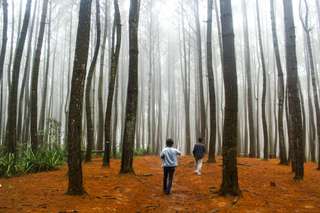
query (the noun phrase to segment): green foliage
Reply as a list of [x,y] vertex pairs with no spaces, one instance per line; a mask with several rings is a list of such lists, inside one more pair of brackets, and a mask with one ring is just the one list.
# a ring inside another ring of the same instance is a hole
[[22,154],[21,161],[24,174],[25,173],[32,173],[37,172],[48,171],[53,170],[60,166],[64,163],[64,152],[60,149],[55,149],[57,148],[46,151],[42,150],[41,150],[35,153],[31,150],[27,149],[28,150]]
[[147,150],[145,149],[139,148],[141,149],[135,149],[134,151],[134,155],[137,156],[144,156],[148,154]]
[[0,160],[0,177],[10,177],[23,174],[54,170],[65,163],[65,154],[63,150],[56,147],[51,149],[41,149],[37,152],[33,152],[30,148],[28,148],[21,152],[17,157],[12,154],[7,154],[1,155]]
[[16,160],[14,154],[4,154],[6,155],[1,155],[0,160],[0,177],[10,177],[15,175],[19,173],[19,167],[16,163]]

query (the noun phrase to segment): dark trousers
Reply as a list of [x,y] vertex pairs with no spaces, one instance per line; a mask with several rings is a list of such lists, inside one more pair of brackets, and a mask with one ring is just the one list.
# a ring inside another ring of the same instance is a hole
[[163,185],[163,189],[165,193],[169,194],[171,191],[172,184],[173,180],[174,173],[175,171],[175,167],[163,167],[164,169]]

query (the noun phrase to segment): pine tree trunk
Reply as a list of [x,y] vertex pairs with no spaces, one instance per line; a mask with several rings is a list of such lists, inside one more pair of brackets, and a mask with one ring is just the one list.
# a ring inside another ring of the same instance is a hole
[[204,82],[202,67],[202,52],[201,31],[200,21],[199,10],[199,0],[194,0],[195,14],[196,35],[197,55],[197,69],[199,81],[199,92],[200,98],[199,96],[200,104],[200,132],[198,136],[199,137],[203,138],[203,139],[207,145],[206,134],[207,129],[206,120],[206,116],[205,109],[203,85],[205,81]]
[[[37,11],[37,9],[38,1],[35,1],[35,3],[32,20],[28,37],[28,44],[26,58],[26,63],[24,69],[23,77],[21,87],[21,91],[19,95],[19,102],[18,117],[17,132],[18,130],[17,136],[19,140],[20,142],[20,140],[24,143],[28,142],[24,140],[22,135],[23,129],[22,121],[25,120],[28,115],[30,110],[29,109],[27,102],[26,104],[26,99],[23,103],[23,98],[27,99],[26,95],[28,95],[29,87],[30,67],[30,63],[32,55],[32,47],[33,35],[35,19]],[[24,110],[24,120],[22,115]]]
[[264,146],[264,160],[268,160],[269,158],[269,144],[268,133],[266,115],[266,89],[267,73],[266,69],[264,53],[262,41],[261,24],[260,19],[259,4],[259,0],[256,0],[256,8],[258,27],[259,42],[260,54],[261,62],[263,74],[263,82],[262,101],[262,122],[263,126]]
[[288,164],[288,162],[286,148],[284,137],[284,129],[283,125],[284,111],[284,83],[283,70],[282,68],[280,56],[278,39],[276,27],[276,22],[274,4],[274,0],[270,0],[271,19],[272,29],[273,43],[274,51],[276,62],[278,74],[278,124],[279,142],[280,160],[280,164]]
[[8,92],[10,95],[11,81],[11,74],[12,62],[14,51],[14,41],[15,23],[15,12],[14,1],[16,0],[12,0],[11,6],[12,4],[11,19],[12,20],[11,27],[11,31],[10,48],[9,60],[7,72],[7,78]]
[[[4,85],[3,76],[4,64],[5,60],[7,44],[8,36],[7,38],[8,30],[8,5],[7,0],[3,0],[2,3],[3,14],[2,39],[2,43],[0,55],[0,86],[1,84],[0,91],[0,114],[2,114],[3,108],[3,102],[4,96],[3,98],[4,90],[3,83]],[[1,116],[0,121],[0,143],[2,140],[2,122],[3,116]]]
[[285,35],[286,52],[287,76],[288,97],[289,113],[291,123],[291,127],[289,131],[289,136],[291,139],[293,145],[294,159],[293,167],[295,168],[295,180],[302,180],[304,175],[304,157],[302,129],[301,107],[300,102],[298,84],[297,59],[296,52],[295,31],[293,13],[292,0],[283,0],[284,8]]
[[137,112],[138,102],[138,28],[139,20],[140,0],[130,0],[129,25],[129,73],[127,93],[126,113],[125,126],[122,147],[122,151],[121,168],[120,173],[133,173],[133,159],[135,136],[136,116]]
[[[2,43],[0,55],[0,81],[1,85],[3,81],[3,76],[4,64],[5,60],[7,43],[8,37],[7,38],[8,26],[8,5],[7,0],[2,0],[3,19],[2,34]],[[2,102],[1,103],[2,105]]]
[[17,134],[16,130],[17,118],[17,98],[19,78],[20,69],[21,61],[27,33],[30,18],[31,8],[31,0],[28,0],[26,6],[22,29],[17,46],[15,54],[12,72],[12,82],[9,95],[8,108],[8,117],[6,135],[6,144],[7,152],[12,153],[16,153]]
[[70,27],[69,38],[69,49],[68,62],[67,81],[67,91],[65,105],[65,110],[64,108],[65,116],[65,144],[67,147],[68,141],[68,120],[67,122],[69,115],[70,95],[71,91],[70,85],[71,83],[72,67],[72,42],[73,16],[73,3],[72,5],[70,15],[70,22],[69,29]]
[[[300,18],[304,31],[306,35],[307,46],[308,54],[308,59],[310,59],[306,62],[309,63],[311,73],[310,71],[309,75],[311,76],[312,87],[313,91],[313,96],[315,104],[316,124],[317,129],[320,130],[320,109],[319,102],[317,85],[316,78],[316,73],[314,64],[314,60],[312,47],[311,42],[311,37],[310,33],[311,29],[309,25],[309,8],[308,4],[306,0],[303,0],[305,5],[306,10],[304,20],[300,12]],[[319,145],[318,146],[318,153],[320,150],[320,135],[318,131],[317,137]],[[319,153],[318,168],[320,171],[320,155]],[[301,9],[301,0],[300,1],[300,11]]]
[[216,105],[215,86],[215,82],[213,73],[212,56],[212,16],[213,4],[213,0],[208,0],[208,10],[207,31],[207,69],[209,81],[209,89],[210,111],[210,134],[209,147],[208,162],[215,162],[216,144]]
[[92,0],[81,0],[80,3],[79,20],[77,34],[76,45],[72,78],[69,110],[68,125],[68,170],[69,182],[68,189],[67,193],[71,195],[80,195],[84,194],[82,171],[81,149],[82,135],[82,121],[84,86],[85,77],[88,57],[90,34],[91,10]]
[[237,149],[238,109],[238,99],[237,76],[236,68],[235,45],[234,41],[233,18],[232,13],[231,0],[220,0],[221,22],[222,28],[223,60],[223,68],[225,91],[225,116],[223,136],[223,163],[222,182],[220,192],[223,195],[239,195],[240,191],[238,181],[237,158]]
[[48,91],[47,93],[48,88],[49,76],[50,61],[51,59],[50,55],[51,51],[51,21],[52,11],[51,13],[52,4],[50,0],[49,16],[46,24],[48,24],[47,41],[47,46],[46,61],[44,69],[45,70],[43,84],[43,91],[42,95],[40,111],[39,118],[39,129],[38,127],[39,135],[39,140],[40,144],[45,144],[45,139],[44,141],[45,135],[45,125],[47,117],[46,118],[47,101]]
[[87,143],[85,160],[86,162],[90,162],[91,160],[91,156],[92,150],[94,143],[94,126],[92,108],[91,100],[92,96],[91,97],[92,82],[96,68],[97,61],[100,47],[101,35],[100,13],[100,7],[99,0],[96,0],[96,46],[95,46],[93,58],[89,69],[87,78],[86,82],[85,97],[86,108],[87,134]]
[[100,62],[99,77],[98,96],[98,110],[99,114],[98,119],[98,129],[97,144],[103,144],[104,138],[104,117],[103,100],[104,80],[103,82],[104,76],[105,56],[108,27],[108,16],[107,14],[108,0],[105,0],[105,12],[104,27],[104,31],[102,39],[102,44],[100,54]]
[[39,71],[41,54],[43,43],[45,30],[46,20],[48,8],[48,1],[44,1],[43,3],[41,19],[39,34],[37,43],[37,47],[35,53],[33,62],[32,75],[32,80],[31,85],[32,89],[31,96],[31,146],[33,151],[37,150],[39,145],[38,128],[37,121],[38,123],[38,83]]
[[111,146],[112,140],[111,135],[112,131],[111,124],[112,108],[114,97],[114,91],[117,73],[118,71],[118,67],[120,51],[121,43],[121,20],[119,7],[118,2],[118,0],[114,0],[114,11],[115,9],[114,17],[114,21],[112,33],[112,37],[111,58],[111,66],[109,78],[109,86],[107,103],[105,123],[105,137],[103,165],[108,167],[110,163]]
[[[251,58],[249,40],[248,24],[247,11],[246,1],[242,0],[242,8],[244,16],[243,24],[244,34],[244,45],[245,69],[246,73],[247,93],[247,103],[248,111],[249,129],[248,127],[249,135],[250,148],[249,151],[249,157],[256,157],[256,145],[254,133],[254,122],[253,113],[254,115],[253,108],[253,104],[252,99],[253,101],[252,88],[252,83],[251,76],[252,78],[251,67]],[[245,141],[246,144],[249,141]]]

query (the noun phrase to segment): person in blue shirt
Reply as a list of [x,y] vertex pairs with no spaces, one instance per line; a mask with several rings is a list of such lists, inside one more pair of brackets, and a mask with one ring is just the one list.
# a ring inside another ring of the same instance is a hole
[[193,155],[195,159],[195,172],[197,175],[201,175],[201,172],[203,161],[204,156],[206,151],[205,146],[202,141],[202,138],[199,138],[198,141],[199,142],[195,144],[193,150]]
[[166,146],[162,151],[160,155],[160,156],[162,160],[162,164],[164,173],[163,180],[163,189],[164,193],[169,194],[171,193],[172,184],[173,180],[174,173],[176,168],[178,164],[177,157],[181,155],[181,153],[178,149],[174,148],[173,147],[174,141],[171,139],[167,139],[166,142]]

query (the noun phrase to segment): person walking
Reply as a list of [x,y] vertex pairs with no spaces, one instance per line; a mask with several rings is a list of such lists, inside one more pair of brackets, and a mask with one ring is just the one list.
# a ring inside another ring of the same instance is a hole
[[160,156],[162,160],[162,164],[164,173],[163,180],[163,190],[165,194],[170,194],[171,192],[172,185],[174,173],[175,173],[175,168],[176,168],[178,164],[177,157],[181,155],[181,153],[178,149],[174,148],[173,147],[174,141],[171,139],[167,139],[166,142],[166,146],[162,151],[160,155]]
[[201,172],[203,161],[204,156],[206,151],[205,146],[203,143],[203,142],[202,138],[199,138],[197,143],[194,146],[193,151],[193,155],[195,159],[195,172],[197,175],[201,175]]

